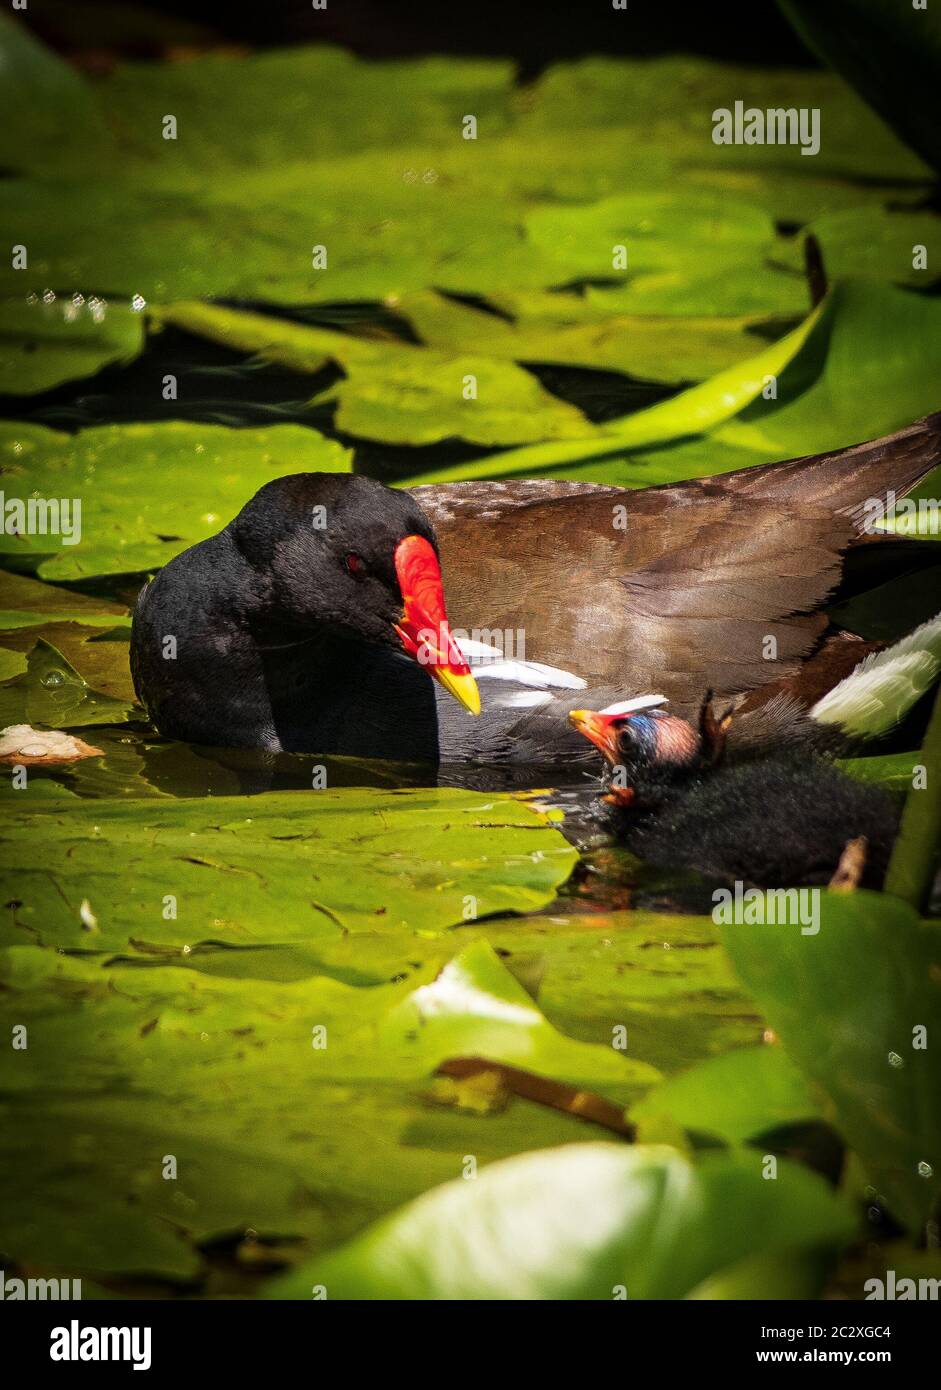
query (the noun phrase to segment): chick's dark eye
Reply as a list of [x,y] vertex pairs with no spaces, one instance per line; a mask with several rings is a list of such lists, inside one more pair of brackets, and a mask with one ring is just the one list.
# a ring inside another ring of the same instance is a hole
[[349,552],[346,557],[346,566],[348,570],[353,576],[358,578],[363,576],[364,568],[361,558],[355,552]]

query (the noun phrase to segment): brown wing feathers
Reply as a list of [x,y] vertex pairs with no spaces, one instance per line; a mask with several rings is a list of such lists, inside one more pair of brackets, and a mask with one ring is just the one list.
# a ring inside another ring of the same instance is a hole
[[[528,659],[548,662],[629,694],[653,688],[696,707],[706,686],[729,695],[793,677],[807,657],[826,648],[827,621],[821,610],[841,579],[844,551],[858,544],[858,528],[867,500],[892,490],[900,497],[941,462],[941,412],[886,438],[831,454],[767,465],[711,478],[638,491],[554,481],[459,484],[414,490],[437,529],[454,625],[480,625],[524,631]],[[626,510],[626,527],[615,526],[615,507]]]

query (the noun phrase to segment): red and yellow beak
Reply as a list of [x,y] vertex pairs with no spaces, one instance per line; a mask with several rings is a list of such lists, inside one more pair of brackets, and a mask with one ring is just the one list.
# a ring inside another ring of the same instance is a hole
[[569,712],[569,720],[579,732],[593,743],[613,767],[621,761],[621,754],[618,744],[617,725],[623,721],[623,715],[611,715],[589,710],[577,709]]
[[423,537],[412,535],[401,540],[395,550],[395,567],[404,604],[403,616],[395,629],[406,651],[472,714],[480,714],[481,704],[477,684],[450,630],[447,619],[440,566],[433,546]]

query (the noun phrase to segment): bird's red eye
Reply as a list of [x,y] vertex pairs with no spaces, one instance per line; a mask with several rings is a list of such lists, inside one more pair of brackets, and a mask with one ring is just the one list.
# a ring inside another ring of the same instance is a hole
[[360,577],[363,572],[363,564],[360,558],[357,554],[351,552],[346,555],[346,565],[349,572],[356,577]]

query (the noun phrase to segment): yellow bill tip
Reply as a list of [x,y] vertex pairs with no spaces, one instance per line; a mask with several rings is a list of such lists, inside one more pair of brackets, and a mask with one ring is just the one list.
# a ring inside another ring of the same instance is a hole
[[481,703],[478,685],[472,674],[458,674],[443,666],[432,668],[432,673],[442,686],[475,717],[481,713]]

